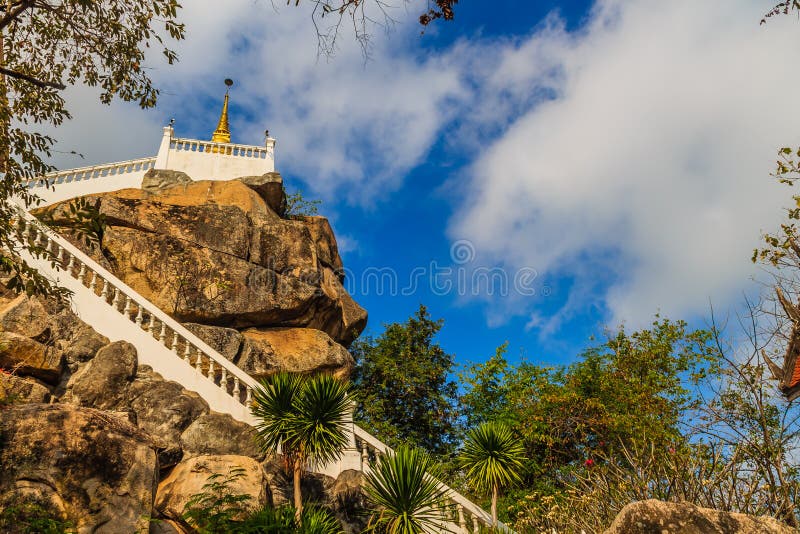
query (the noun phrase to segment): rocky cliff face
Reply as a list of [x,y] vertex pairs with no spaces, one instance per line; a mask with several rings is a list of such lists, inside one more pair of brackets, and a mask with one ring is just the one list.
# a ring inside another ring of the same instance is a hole
[[[83,197],[104,218],[106,225],[98,243],[88,247],[79,237],[73,241],[147,299],[188,326],[205,341],[258,379],[279,369],[304,372],[322,369],[347,376],[354,362],[345,349],[364,329],[368,315],[343,288],[343,267],[332,228],[323,216],[284,218],[285,203],[278,173],[224,182],[212,181],[193,182],[181,173],[150,171],[142,188]],[[57,225],[69,225],[69,200],[37,211],[38,215]]]
[[[3,524],[2,510],[28,502],[38,503],[51,515],[67,521],[81,533],[153,532],[161,534],[185,532],[182,516],[186,502],[201,491],[211,474],[227,475],[236,468],[245,470],[232,489],[252,496],[252,505],[277,504],[292,500],[292,486],[280,459],[265,455],[257,445],[254,429],[226,415],[210,411],[205,401],[175,382],[165,381],[149,367],[139,364],[135,347],[124,341],[111,342],[58,303],[7,294],[0,285],[0,324],[3,328],[0,355],[0,531]],[[340,496],[350,491],[355,473],[345,472],[336,481],[320,475],[307,475],[304,490],[329,507],[347,520]]]
[[[253,506],[291,501],[292,487],[279,459],[266,456],[256,444],[254,429],[226,415],[213,412],[202,398],[140,364],[135,348],[124,340],[110,342],[57,302],[10,294],[0,287],[0,509],[30,499],[72,523],[79,532],[183,532],[181,517],[185,503],[216,473],[224,476],[234,469],[244,469],[235,489],[251,495]],[[282,182],[277,173],[225,182],[195,182],[181,173],[150,171],[142,188],[84,197],[106,226],[88,243],[84,234],[72,231],[69,201],[36,212],[101,264],[254,377],[260,378],[282,369],[297,372],[330,372],[347,377],[354,363],[346,348],[365,328],[367,314],[343,288],[343,266],[330,224],[322,217],[286,217]],[[338,481],[310,474],[304,483],[316,499],[337,510],[337,492],[349,492],[357,475],[347,472]]]

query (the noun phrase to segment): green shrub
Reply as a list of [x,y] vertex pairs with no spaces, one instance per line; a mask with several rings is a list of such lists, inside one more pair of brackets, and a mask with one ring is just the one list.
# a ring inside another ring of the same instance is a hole
[[4,503],[4,507],[0,513],[0,532],[8,534],[65,534],[75,532],[74,525],[63,518],[55,509],[54,503],[47,499],[30,496],[18,497]]

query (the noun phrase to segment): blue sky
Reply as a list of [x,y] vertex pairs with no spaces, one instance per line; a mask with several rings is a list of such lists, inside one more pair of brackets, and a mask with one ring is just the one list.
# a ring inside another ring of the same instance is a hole
[[[225,76],[237,80],[232,93],[233,141],[257,145],[266,127],[278,141],[275,159],[288,187],[323,200],[322,214],[331,218],[349,275],[348,288],[370,314],[369,330],[379,334],[382,323],[405,320],[422,302],[446,322],[439,341],[460,363],[485,360],[507,339],[510,357],[548,363],[568,362],[606,327],[624,323],[634,329],[648,324],[656,312],[702,325],[710,302],[723,313],[735,313],[743,294],[758,291],[750,279],[760,273],[747,260],[761,233],[776,226],[790,194],[769,180],[777,146],[800,143],[796,125],[800,104],[784,97],[800,80],[787,58],[800,44],[800,25],[791,17],[758,26],[768,3],[757,1],[696,2],[598,1],[485,2],[463,1],[453,22],[435,24],[422,35],[416,21],[426,2],[414,0],[392,11],[395,23],[388,33],[373,27],[369,62],[346,29],[332,58],[319,57],[308,10],[243,0],[219,4],[200,0],[184,7],[189,38],[177,48],[182,61],[174,69],[152,61],[153,76],[164,91],[158,109],[146,113],[120,103],[101,109],[90,90],[73,90],[70,103],[77,118],[58,132],[62,149],[85,153],[86,161],[59,160],[60,167],[145,156],[157,150],[161,126],[174,116],[178,136],[206,138],[215,127]],[[479,282],[481,273],[494,276],[493,292]],[[385,277],[380,293],[369,273]],[[412,291],[401,292],[413,278],[418,282]]]

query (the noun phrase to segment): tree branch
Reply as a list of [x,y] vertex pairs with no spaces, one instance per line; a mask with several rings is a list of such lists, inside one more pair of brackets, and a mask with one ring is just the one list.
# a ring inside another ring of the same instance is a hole
[[62,90],[67,88],[63,83],[44,81],[26,74],[11,70],[0,66],[0,74],[1,74],[26,81],[41,88],[49,87]]
[[11,7],[7,13],[0,19],[0,30],[1,30],[18,18],[20,14],[29,8],[33,6],[35,0],[22,0],[15,6]]

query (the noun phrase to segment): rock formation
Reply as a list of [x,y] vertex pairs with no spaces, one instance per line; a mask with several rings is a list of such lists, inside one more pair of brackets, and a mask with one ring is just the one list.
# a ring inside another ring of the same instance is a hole
[[4,444],[0,451],[0,501],[4,504],[14,503],[22,495],[49,503],[58,514],[68,519],[81,531],[104,533],[147,531],[158,479],[158,459],[148,436],[127,421],[98,410],[67,405],[20,404],[4,408],[0,424]]
[[[326,218],[314,216],[284,218],[285,198],[279,173],[227,181],[189,181],[185,174],[151,170],[147,172],[143,189],[131,189],[83,197],[106,222],[103,233],[92,247],[76,237],[73,241],[139,293],[183,323],[205,341],[257,379],[281,369],[302,372],[325,370],[344,377],[352,370],[353,360],[345,349],[365,327],[367,314],[343,288],[343,267],[333,232]],[[68,224],[70,200],[35,212],[53,225]]]
[[757,517],[736,513],[728,513],[696,506],[689,503],[677,503],[654,500],[646,500],[632,503],[624,507],[604,534],[649,534],[653,533],[664,534],[796,534],[795,530],[770,517]]
[[[226,415],[210,411],[205,401],[176,383],[164,380],[149,367],[139,364],[135,347],[124,341],[110,342],[57,303],[26,297],[19,298],[0,292],[0,319],[29,310],[38,319],[35,327],[22,320],[6,323],[17,332],[5,331],[4,362],[0,370],[0,510],[30,498],[42,504],[55,516],[67,521],[80,532],[118,533],[123,532],[189,533],[182,517],[187,499],[201,491],[212,473],[224,476],[241,467],[244,474],[231,488],[251,495],[253,505],[292,502],[292,484],[280,459],[268,456],[256,445],[255,429]],[[364,499],[353,487],[353,474],[346,472],[336,480],[310,473],[304,480],[304,491],[337,512],[341,519],[357,524],[361,519],[347,511]],[[231,337],[244,344],[244,336],[233,330]]]
[[[201,397],[140,364],[136,348],[124,340],[112,341],[98,334],[61,303],[11,294],[0,287],[0,432],[4,445],[0,451],[0,508],[31,497],[82,532],[184,532],[183,508],[192,496],[202,491],[210,475],[244,470],[232,488],[252,496],[252,505],[291,503],[293,488],[280,459],[266,455],[257,445],[253,428],[226,415],[213,412]],[[69,201],[36,212],[114,274],[257,379],[281,369],[303,373],[328,372],[347,377],[355,363],[345,347],[364,329],[367,314],[343,289],[343,267],[331,227],[323,217],[288,217],[280,174],[275,173],[225,182],[194,182],[183,173],[150,170],[141,188],[84,197],[104,228],[89,241],[69,221]],[[364,498],[353,486],[357,477],[351,474],[338,481],[317,474],[304,477],[304,489],[348,520],[352,503]]]

